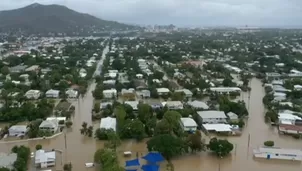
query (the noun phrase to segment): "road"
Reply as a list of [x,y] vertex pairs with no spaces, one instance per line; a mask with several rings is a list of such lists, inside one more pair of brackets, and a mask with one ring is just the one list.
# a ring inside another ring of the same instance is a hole
[[102,66],[107,54],[109,51],[109,45],[106,45],[106,47],[104,49],[100,60],[98,61],[95,73],[94,72],[94,76],[100,75],[101,74]]

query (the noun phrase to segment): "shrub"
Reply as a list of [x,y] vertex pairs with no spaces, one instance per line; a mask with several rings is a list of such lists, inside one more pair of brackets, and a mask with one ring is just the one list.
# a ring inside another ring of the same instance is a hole
[[71,127],[73,125],[72,121],[67,121],[65,124],[67,128]]
[[275,146],[274,145],[274,141],[272,141],[268,140],[270,141],[265,141],[264,144],[264,146],[271,147]]
[[61,120],[57,123],[61,125],[65,123],[65,121],[63,120]]
[[42,149],[42,145],[38,144],[37,144],[35,148],[37,149],[35,150],[39,150]]

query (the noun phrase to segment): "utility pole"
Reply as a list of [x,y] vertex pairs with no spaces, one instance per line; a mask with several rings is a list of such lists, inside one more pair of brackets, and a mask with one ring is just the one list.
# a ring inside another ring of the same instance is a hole
[[247,154],[247,160],[248,158],[249,153],[250,141],[250,133],[248,136],[248,141]]

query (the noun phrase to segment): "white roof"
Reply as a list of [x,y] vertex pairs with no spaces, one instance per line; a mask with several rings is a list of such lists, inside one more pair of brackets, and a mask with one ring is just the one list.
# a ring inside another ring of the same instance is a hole
[[100,128],[109,129],[114,129],[112,130],[116,131],[116,118],[106,117],[107,118],[102,118],[100,124]]
[[18,131],[23,132],[21,131],[26,132],[27,128],[27,126],[25,125],[14,125],[10,127],[9,130],[12,131]]
[[210,131],[223,132],[231,132],[232,130],[231,131],[232,126],[228,124],[203,124],[203,126],[206,130]]
[[226,114],[230,117],[237,117],[238,119],[238,115],[232,112],[230,112]]
[[274,97],[286,97],[286,94],[284,93],[278,92],[274,92]]
[[225,92],[232,91],[240,91],[242,90],[238,87],[211,87],[210,90],[213,91]]
[[35,156],[35,162],[36,164],[48,162],[46,161],[55,161],[56,156],[55,151],[45,152],[45,151],[41,149],[41,150],[36,151]]
[[162,93],[167,93],[171,91],[167,88],[157,88],[157,92]]
[[285,149],[277,147],[260,147],[258,150],[254,150],[254,153],[265,153],[280,154],[284,154],[293,155],[302,156],[302,150],[298,149]]
[[60,91],[58,90],[51,89],[47,91],[46,94],[59,94]]
[[125,101],[124,103],[129,105],[135,110],[139,109],[138,108],[139,101]]
[[279,113],[278,116],[279,114],[278,119],[281,120],[302,120],[302,118],[292,114],[284,113]]
[[108,90],[103,90],[103,93],[115,93],[116,95],[117,91],[116,89],[106,89]]
[[57,121],[64,120],[65,122],[66,118],[67,117],[49,117],[45,120],[59,120]]
[[208,111],[199,111],[197,112],[200,117],[203,118],[225,118],[223,119],[227,118],[224,112],[222,111],[218,111],[210,110]]
[[195,119],[189,118],[181,118],[181,121],[185,127],[197,127],[197,125],[195,121],[193,120]]
[[188,102],[189,105],[195,108],[199,108],[208,109],[209,107],[205,102],[199,101],[197,100],[192,101]]

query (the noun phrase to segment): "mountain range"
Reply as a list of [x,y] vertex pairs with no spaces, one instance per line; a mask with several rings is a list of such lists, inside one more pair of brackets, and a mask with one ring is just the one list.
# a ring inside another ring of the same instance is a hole
[[132,30],[138,28],[138,27],[117,22],[100,19],[91,15],[77,12],[68,8],[64,6],[58,5],[44,5],[36,3],[25,7],[17,9],[2,11],[0,11],[0,32],[19,32],[39,34],[50,33],[77,33],[75,34],[84,33],[93,33],[98,32],[109,31]]

